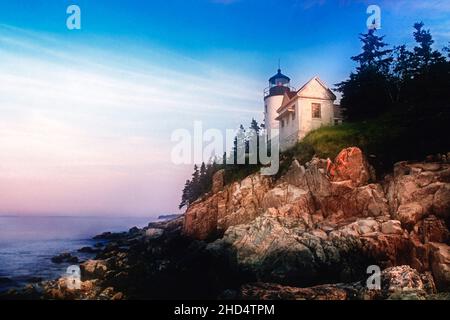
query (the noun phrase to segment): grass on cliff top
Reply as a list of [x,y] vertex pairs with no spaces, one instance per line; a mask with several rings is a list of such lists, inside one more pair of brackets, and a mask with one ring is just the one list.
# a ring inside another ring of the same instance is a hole
[[[417,112],[405,112],[405,110],[395,111],[370,120],[343,124],[336,126],[325,126],[310,132],[302,141],[297,143],[294,147],[280,154],[280,169],[275,179],[284,174],[295,157],[302,165],[309,161],[315,155],[321,158],[329,158],[333,160],[343,148],[355,146],[360,148],[374,167],[379,176],[392,171],[393,164],[399,161],[408,160],[422,160],[428,155],[444,154],[450,151],[450,110],[445,112],[435,112],[428,110]],[[234,181],[238,181],[259,170],[260,165],[237,165],[233,166],[225,166],[225,180],[227,184]]]
[[371,120],[344,124],[337,126],[326,126],[312,131],[300,142],[292,148],[283,153],[281,157],[283,159],[282,170],[287,166],[294,157],[302,163],[309,161],[315,155],[321,158],[327,158],[334,159],[343,148],[354,146],[359,147],[365,154],[378,173],[383,173],[391,171],[393,163],[404,160],[421,160],[430,154],[445,153],[450,151],[450,113],[435,114],[431,113],[414,114],[393,113]]

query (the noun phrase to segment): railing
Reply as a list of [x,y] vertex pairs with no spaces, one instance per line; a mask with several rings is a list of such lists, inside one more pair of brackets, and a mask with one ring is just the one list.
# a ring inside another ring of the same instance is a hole
[[[282,88],[287,88],[291,91],[295,91],[297,90],[293,87],[289,86],[271,86],[273,87],[268,87],[264,89],[263,94],[264,94],[264,98],[270,95],[271,93],[271,89],[273,89],[273,91],[277,91],[277,90],[273,88],[278,88],[282,87]],[[281,90],[280,89],[279,93],[282,94],[287,90],[285,89],[283,90],[285,91]]]

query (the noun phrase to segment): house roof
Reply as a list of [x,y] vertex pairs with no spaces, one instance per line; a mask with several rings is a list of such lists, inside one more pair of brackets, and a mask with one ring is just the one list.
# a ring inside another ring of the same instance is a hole
[[304,91],[308,85],[314,81],[316,81],[330,94],[330,98],[334,100],[336,99],[336,96],[334,94],[324,83],[318,76],[316,76],[312,78],[299,89],[298,90],[297,92],[299,96],[302,96],[302,91]]
[[288,104],[297,96],[297,92],[295,91],[288,91],[290,92],[285,92],[283,98],[281,105],[277,110],[278,113],[281,110]]
[[332,91],[322,82],[318,76],[316,76],[312,78],[307,82],[300,88],[295,92],[294,91],[287,93],[285,93],[281,106],[277,109],[277,113],[281,113],[286,107],[288,105],[294,100],[300,98],[300,97],[315,98],[319,98],[321,97],[308,96],[302,95],[302,92],[307,88],[309,84],[315,81],[321,85],[326,91],[328,93],[329,97],[332,101],[336,99],[336,97]]
[[286,91],[286,95],[290,98],[288,99],[291,99],[296,96],[297,92],[295,91],[289,91],[287,93]]
[[281,120],[286,113],[294,113],[295,111],[295,109],[291,107],[287,107],[289,108],[284,108],[275,119],[276,120]]

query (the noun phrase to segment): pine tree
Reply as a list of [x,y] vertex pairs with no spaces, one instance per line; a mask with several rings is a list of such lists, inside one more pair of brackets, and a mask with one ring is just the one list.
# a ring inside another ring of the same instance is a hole
[[413,53],[408,50],[405,45],[401,45],[394,48],[393,53],[393,61],[391,69],[391,80],[395,88],[394,93],[394,102],[397,103],[404,101],[409,95],[407,91],[409,83],[413,77],[413,64],[412,59]]
[[233,165],[237,165],[238,159],[238,155],[242,152],[246,152],[246,143],[245,134],[246,132],[244,126],[241,124],[234,139],[233,144]]
[[416,73],[422,73],[427,72],[429,67],[434,64],[444,62],[445,59],[440,52],[432,49],[434,41],[431,34],[429,30],[423,30],[424,22],[414,23],[415,32],[413,33],[415,41],[418,43],[414,48],[413,60],[414,62],[413,66]]
[[377,71],[386,73],[393,58],[389,56],[393,50],[389,49],[381,50],[388,45],[383,41],[385,36],[377,36],[375,33],[377,29],[371,29],[365,34],[360,34],[360,39],[363,44],[362,48],[363,52],[356,56],[351,57],[352,60],[359,63],[359,69],[363,70],[367,68],[372,68]]
[[408,51],[405,45],[401,45],[394,48],[394,56],[392,72],[395,77],[402,81],[406,80],[411,78],[412,74],[412,52]]
[[201,163],[199,174],[199,196],[200,196],[208,191],[208,178],[207,173],[206,166],[204,162]]
[[434,41],[429,30],[423,30],[424,24],[420,22],[414,24],[414,38],[416,42],[412,55],[412,80],[406,83],[408,89],[407,92],[411,108],[419,112],[423,115],[426,114],[432,116],[442,111],[448,112],[449,90],[449,64],[443,55],[438,51],[433,49],[433,45]]
[[190,180],[186,180],[182,193],[182,197],[181,201],[179,205],[179,209],[189,205],[190,201],[190,190],[191,184]]
[[[212,186],[212,178],[215,172],[216,172],[224,165],[218,165],[215,161],[205,164],[203,161],[200,168],[195,164],[191,180],[186,180],[182,193],[181,201],[179,205],[180,210],[183,207],[188,206],[192,203],[211,190]],[[226,157],[226,154],[223,156]]]
[[200,175],[198,166],[195,163],[194,167],[194,171],[192,175],[191,181],[190,192],[189,194],[190,198],[190,204],[198,198],[201,192],[200,187]]
[[450,60],[450,42],[443,48],[443,52],[447,53],[447,58],[449,58]]
[[344,114],[349,121],[368,119],[376,116],[391,108],[394,99],[392,89],[389,80],[389,75],[390,65],[393,59],[391,55],[392,50],[388,49],[383,49],[388,45],[383,42],[385,36],[379,36],[375,35],[375,29],[371,29],[365,34],[359,35],[362,42],[362,53],[350,59],[360,63],[355,72],[351,73],[349,79],[337,84],[337,90],[342,93],[341,105],[344,111]]
[[261,128],[257,121],[253,118],[252,119],[249,129],[249,133],[247,137],[246,146],[246,151],[250,157],[251,150],[250,149],[250,145],[255,146],[256,146],[256,150],[253,150],[254,153],[256,153],[256,160],[258,163],[259,159],[259,142],[260,144],[259,138],[258,140],[260,134]]
[[250,129],[257,133],[258,135],[260,132],[260,127],[257,121],[256,121],[253,117],[250,125]]

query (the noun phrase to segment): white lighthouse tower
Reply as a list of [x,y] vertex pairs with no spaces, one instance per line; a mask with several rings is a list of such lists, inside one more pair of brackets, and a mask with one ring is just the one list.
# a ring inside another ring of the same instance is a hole
[[264,91],[264,102],[265,106],[264,113],[264,117],[265,125],[268,137],[270,136],[271,129],[279,129],[279,121],[276,119],[278,115],[277,111],[281,106],[283,99],[284,94],[291,92],[292,88],[290,86],[290,78],[282,74],[279,68],[277,73],[269,79],[269,86]]

